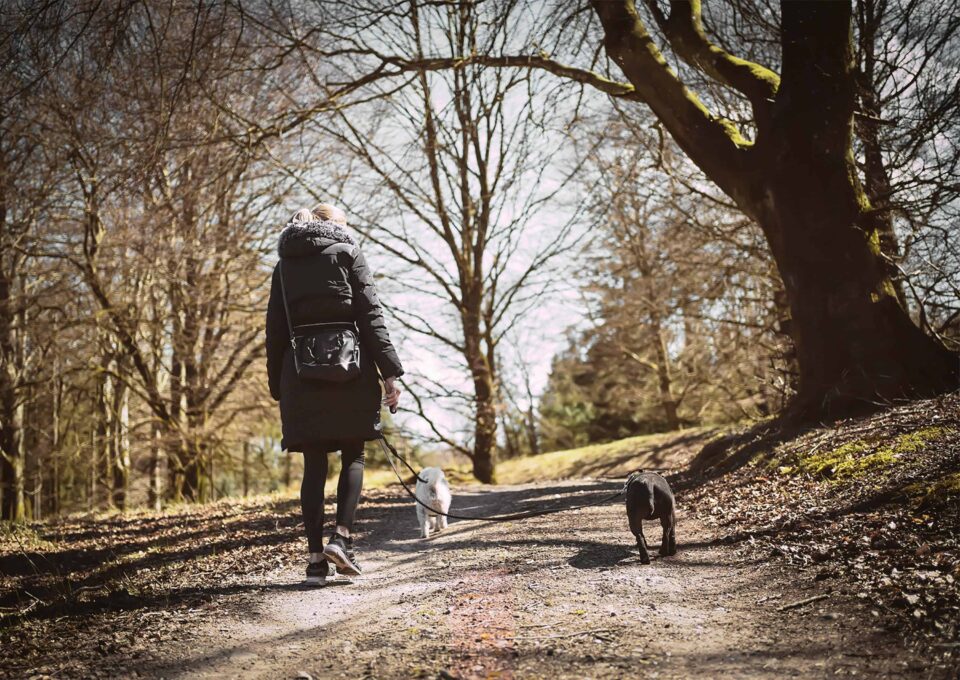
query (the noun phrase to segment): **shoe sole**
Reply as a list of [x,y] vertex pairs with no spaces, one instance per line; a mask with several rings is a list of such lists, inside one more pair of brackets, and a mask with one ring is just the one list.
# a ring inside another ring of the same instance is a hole
[[361,575],[361,571],[356,565],[351,562],[344,551],[337,546],[328,544],[323,551],[328,560],[335,564],[339,572],[348,575],[357,576]]

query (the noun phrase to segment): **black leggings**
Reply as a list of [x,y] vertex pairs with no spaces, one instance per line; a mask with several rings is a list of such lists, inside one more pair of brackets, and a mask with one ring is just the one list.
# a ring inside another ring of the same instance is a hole
[[340,449],[342,466],[337,487],[337,501],[336,524],[344,526],[352,531],[355,512],[361,495],[364,464],[364,440],[331,440],[304,449],[304,471],[301,489],[301,509],[308,540],[309,552],[319,552],[323,551],[322,538],[324,519],[324,487],[328,470],[328,453]]

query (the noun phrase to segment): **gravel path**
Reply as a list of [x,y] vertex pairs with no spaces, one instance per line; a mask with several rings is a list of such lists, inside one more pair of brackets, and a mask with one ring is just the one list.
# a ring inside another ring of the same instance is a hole
[[[136,669],[141,676],[174,678],[445,677],[472,678],[617,678],[640,674],[658,678],[929,677],[926,668],[908,653],[896,635],[879,627],[868,610],[781,565],[752,557],[749,548],[716,544],[710,530],[686,513],[679,498],[678,555],[641,566],[620,503],[506,524],[452,521],[448,529],[425,541],[419,538],[412,500],[389,494],[363,500],[358,548],[366,575],[351,582],[341,578],[324,588],[304,588],[300,570],[284,569],[247,589],[216,598],[216,612],[183,642],[162,651],[158,660]],[[472,514],[576,504],[617,490],[617,483],[577,481],[455,490],[454,509]],[[659,545],[659,525],[650,523],[647,538]],[[781,611],[782,606],[825,595],[810,603]]]

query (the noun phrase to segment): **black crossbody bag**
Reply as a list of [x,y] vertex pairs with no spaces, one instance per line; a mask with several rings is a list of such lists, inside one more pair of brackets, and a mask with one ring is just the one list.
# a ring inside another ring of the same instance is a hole
[[360,374],[360,343],[355,323],[349,322],[338,322],[309,324],[297,326],[293,325],[285,290],[281,260],[279,264],[281,291],[294,358],[295,368],[299,377],[305,380],[341,383],[356,379]]

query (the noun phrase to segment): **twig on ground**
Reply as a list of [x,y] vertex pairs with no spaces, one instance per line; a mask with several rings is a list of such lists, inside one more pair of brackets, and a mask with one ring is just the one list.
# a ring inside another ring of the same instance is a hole
[[822,600],[829,598],[829,594],[821,594],[819,595],[813,596],[802,600],[787,604],[779,607],[777,611],[781,612],[796,608]]
[[599,628],[581,631],[572,633],[542,636],[530,636],[516,637],[515,640],[541,640],[567,638],[613,631],[615,629],[609,628]]
[[514,626],[501,626],[487,625],[483,627],[495,630],[502,630],[513,631],[519,629],[540,628],[549,627],[557,624],[534,624]]
[[545,597],[534,588],[529,583],[525,583],[526,587],[538,597],[543,601],[546,602],[548,601],[546,597]]
[[36,596],[31,593],[25,589],[21,592],[23,592],[31,598],[37,603],[38,603],[47,607],[48,603]]
[[24,616],[35,608],[41,601],[35,598],[27,607],[21,609],[17,607],[9,608],[0,608],[0,618],[16,616]]

